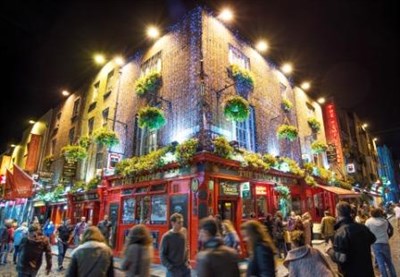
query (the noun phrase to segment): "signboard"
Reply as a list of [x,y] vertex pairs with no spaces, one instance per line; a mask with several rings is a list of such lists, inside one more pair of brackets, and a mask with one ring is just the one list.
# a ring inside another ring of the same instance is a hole
[[339,125],[335,106],[333,102],[329,103],[324,106],[324,123],[326,132],[326,136],[328,144],[332,144],[335,145],[337,154],[337,162],[339,165],[343,165],[344,163],[341,141]]
[[114,153],[109,153],[108,155],[107,164],[107,168],[104,169],[104,176],[109,176],[114,175],[115,171],[115,167],[118,162],[122,160],[122,154]]
[[239,196],[238,183],[222,182],[220,184],[220,194],[226,196]]
[[251,196],[250,187],[250,183],[248,182],[243,182],[245,183],[241,183],[240,187],[240,191],[241,197],[245,199],[249,199]]
[[99,200],[99,196],[97,192],[95,193],[87,193],[79,195],[75,195],[73,196],[73,200],[74,202],[87,201],[92,201]]
[[256,195],[267,195],[267,190],[265,186],[256,186]]
[[74,177],[76,175],[77,163],[76,161],[66,159],[64,164],[63,167],[63,176],[66,177]]
[[355,171],[355,167],[354,163],[350,163],[346,165],[347,171],[349,173],[355,173],[356,169]]
[[165,224],[167,221],[167,196],[165,195],[154,195],[156,196],[152,196],[152,200],[151,219],[151,224]]
[[38,162],[39,154],[40,147],[41,137],[40,135],[31,134],[30,141],[27,146],[28,150],[27,157],[25,165],[25,170],[31,173],[36,171]]

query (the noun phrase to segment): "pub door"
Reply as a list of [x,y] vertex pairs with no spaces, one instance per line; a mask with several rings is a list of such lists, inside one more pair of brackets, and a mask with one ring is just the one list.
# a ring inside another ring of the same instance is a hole
[[237,204],[237,200],[219,200],[218,203],[218,212],[221,216],[223,221],[224,220],[229,220],[234,224],[232,225],[236,226],[236,214]]

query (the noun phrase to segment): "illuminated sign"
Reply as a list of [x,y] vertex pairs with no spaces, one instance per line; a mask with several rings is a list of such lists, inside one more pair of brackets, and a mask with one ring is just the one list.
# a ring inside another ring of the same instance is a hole
[[353,163],[350,163],[346,165],[347,171],[349,173],[355,173],[355,167]]
[[335,107],[333,103],[330,103],[324,106],[324,119],[326,134],[326,136],[328,144],[332,144],[336,147],[337,153],[336,158],[337,162],[339,165],[343,165],[344,160],[343,158],[340,134],[339,126],[336,112]]
[[238,184],[236,183],[228,183],[222,182],[224,183],[220,183],[221,193],[221,195],[230,196],[237,196],[239,195]]
[[265,186],[256,186],[256,195],[267,195],[267,191]]

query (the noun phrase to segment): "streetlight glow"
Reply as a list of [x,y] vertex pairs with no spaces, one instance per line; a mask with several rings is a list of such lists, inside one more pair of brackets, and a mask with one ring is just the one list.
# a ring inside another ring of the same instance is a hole
[[301,88],[304,90],[306,90],[310,89],[311,85],[310,82],[306,81],[301,84]]
[[373,139],[374,142],[378,141],[378,138],[376,137],[374,138]]
[[326,101],[324,97],[320,97],[317,101],[319,104],[324,104]]
[[368,125],[369,124],[365,123],[363,124],[362,125],[363,130],[364,129],[368,127]]
[[69,96],[70,94],[67,90],[63,90],[62,93],[63,96]]
[[147,35],[149,38],[153,38],[154,39],[159,37],[160,33],[158,29],[154,26],[149,26],[147,29]]
[[15,148],[17,146],[15,144],[11,144],[10,146],[11,148]]
[[35,124],[36,122],[37,121],[31,120],[29,120],[29,124]]
[[118,56],[114,58],[114,60],[117,65],[122,66],[125,62],[123,58],[124,57]]
[[289,73],[293,72],[293,66],[289,63],[285,63],[281,68],[282,72],[283,70],[283,73],[287,74],[291,74]]
[[95,62],[100,65],[105,63],[105,58],[104,56],[100,54],[96,54],[94,57]]
[[221,12],[219,16],[220,19],[224,21],[228,22],[233,20],[233,14],[232,10],[231,10],[228,8],[224,8]]
[[269,46],[267,42],[263,40],[261,40],[257,43],[256,48],[259,52],[266,52],[268,50]]

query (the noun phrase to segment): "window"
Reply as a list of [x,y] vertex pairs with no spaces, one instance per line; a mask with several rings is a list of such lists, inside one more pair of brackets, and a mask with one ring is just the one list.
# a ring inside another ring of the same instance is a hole
[[56,139],[53,139],[51,142],[51,154],[54,155],[55,153],[56,143]]
[[279,83],[280,89],[281,94],[282,98],[287,98],[286,93],[287,86],[282,83]]
[[92,102],[96,102],[97,100],[98,95],[99,91],[99,87],[100,83],[98,80],[98,82],[94,84],[93,88],[92,101]]
[[150,207],[151,201],[150,196],[144,196],[140,197],[137,197],[137,205],[136,209],[135,218],[137,223],[141,223],[145,224],[150,222]]
[[141,76],[143,76],[151,72],[156,72],[161,73],[161,52],[159,52],[153,56],[142,64],[141,69]]
[[75,133],[75,129],[74,127],[70,129],[69,132],[68,139],[69,137],[69,144],[73,145],[72,144],[74,143]]
[[267,214],[267,203],[266,196],[257,196],[257,217],[265,217]]
[[135,198],[128,198],[123,200],[122,222],[124,224],[130,224],[135,222]]
[[74,103],[72,117],[73,117],[77,116],[79,112],[80,102],[80,98],[79,98],[75,100]]
[[103,167],[103,153],[99,152],[101,153],[97,153],[96,156],[96,169],[103,169],[104,165]]
[[114,77],[114,70],[113,70],[109,72],[107,76],[107,80],[106,89],[105,93],[107,93],[111,91],[113,87]]
[[102,115],[102,126],[105,127],[108,125],[109,112],[109,108],[107,108],[103,110]]
[[145,155],[157,149],[157,131],[155,130],[141,129],[138,125],[138,119],[136,118],[135,128],[136,130],[136,150],[135,152],[137,156]]
[[229,63],[232,64],[236,64],[244,68],[249,70],[250,68],[250,63],[249,58],[244,55],[240,50],[236,48],[231,45],[229,45],[229,55],[228,53]]
[[94,117],[93,117],[89,119],[88,122],[88,132],[89,136],[93,133],[94,123]]
[[307,102],[306,101],[307,115],[307,116],[311,117],[315,116],[315,109],[312,104],[311,104]]
[[256,143],[255,116],[255,112],[254,107],[250,106],[250,113],[249,117],[246,121],[240,122],[233,122],[233,131],[235,139],[238,143],[240,147],[244,148],[251,151],[256,152],[256,148],[255,141]]

